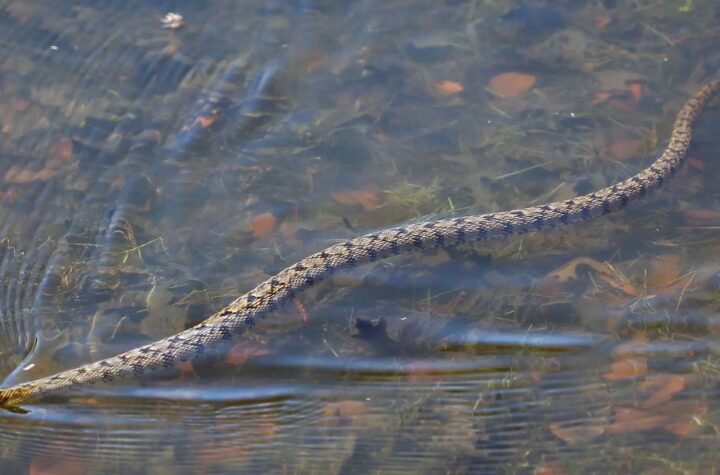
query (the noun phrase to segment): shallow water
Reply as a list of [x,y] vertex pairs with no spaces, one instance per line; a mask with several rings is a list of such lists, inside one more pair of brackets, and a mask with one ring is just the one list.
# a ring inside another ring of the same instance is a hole
[[[3,2],[0,12],[0,239],[0,372],[9,385],[99,359],[182,330],[212,314],[274,272],[338,240],[416,220],[517,208],[583,194],[625,178],[650,163],[666,143],[676,112],[690,93],[719,72],[718,5],[711,1],[390,2],[68,1]],[[712,472],[716,464],[719,359],[720,207],[717,164],[719,109],[715,105],[701,115],[687,167],[663,190],[613,216],[545,233],[397,258],[346,272],[300,296],[237,345],[159,379],[92,388],[29,405],[27,414],[0,413],[0,472],[5,473],[440,473]],[[182,29],[163,28],[162,16],[175,10],[185,17]]]

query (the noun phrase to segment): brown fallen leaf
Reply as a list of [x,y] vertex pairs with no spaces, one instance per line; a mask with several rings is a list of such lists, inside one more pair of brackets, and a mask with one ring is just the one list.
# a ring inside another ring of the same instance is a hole
[[640,102],[644,94],[644,86],[643,82],[636,81],[632,81],[627,83],[627,87],[630,92],[637,103]]
[[37,170],[32,170],[18,165],[14,165],[9,167],[4,176],[4,181],[8,183],[25,184],[38,180],[45,181],[55,175],[57,171],[48,167]]
[[592,103],[595,104],[600,103],[606,101],[611,98],[612,94],[610,91],[600,90],[595,93],[595,97],[596,97],[595,101]]
[[705,162],[702,160],[695,158],[691,157],[687,159],[688,166],[690,167],[700,171],[705,171]]
[[268,212],[264,212],[255,216],[251,220],[251,224],[253,231],[254,235],[259,238],[264,237],[271,233],[275,228],[277,224],[277,220],[273,214]]
[[597,15],[595,19],[594,25],[597,30],[603,30],[612,22],[612,17],[608,14],[604,12]]
[[687,386],[688,382],[686,378],[691,375],[666,374],[668,375],[655,375],[637,386],[641,390],[646,390],[652,388],[659,388],[648,399],[641,403],[639,407],[643,409],[648,409],[657,407],[671,400],[674,395],[684,390]]
[[224,359],[225,363],[236,366],[241,366],[249,360],[258,357],[273,354],[270,350],[260,345],[242,342],[232,347]]
[[487,89],[500,96],[508,98],[515,98],[519,97],[528,91],[536,84],[537,80],[536,76],[529,74],[514,72],[506,72],[494,76],[488,83]]
[[404,369],[408,380],[413,382],[430,380],[431,381],[440,380],[444,378],[443,371],[433,364],[429,362],[419,361],[415,361],[407,364]]
[[670,256],[662,256],[659,260],[654,261],[648,273],[647,281],[647,285],[653,292],[654,296],[669,296],[679,294],[691,284],[695,277],[695,273],[680,275],[680,260],[679,256]]
[[616,160],[626,160],[638,157],[640,154],[644,146],[644,141],[639,139],[625,139],[623,140],[617,140],[610,144],[609,148],[609,152],[612,158]]
[[693,419],[688,419],[690,420],[672,422],[664,425],[664,429],[669,432],[679,437],[685,437],[698,434],[702,430],[702,426],[694,421]]
[[293,298],[293,303],[297,311],[301,316],[304,324],[309,322],[309,316],[304,306],[301,301],[297,298]]
[[600,90],[595,93],[596,99],[592,104],[606,103],[618,110],[626,112],[632,112],[636,110],[639,103],[637,96],[642,94],[642,90],[634,86],[632,90],[627,86],[624,90]]
[[657,414],[655,412],[629,407],[616,407],[613,411],[615,420],[607,426],[607,434],[617,434],[628,433],[647,430],[663,425],[667,420],[666,416]]
[[206,129],[210,127],[218,120],[219,116],[220,115],[211,114],[207,115],[199,115],[194,118],[190,123],[190,121],[184,126],[181,129],[182,132],[187,132],[191,130],[196,127]]
[[532,475],[563,475],[565,472],[557,465],[549,463],[545,463],[535,468]]
[[720,212],[704,209],[686,209],[682,211],[682,216],[684,224],[688,226],[700,227],[707,226],[717,226],[720,222]]
[[457,94],[463,92],[464,88],[462,84],[458,82],[447,80],[442,80],[444,81],[434,82],[433,84],[437,92],[443,95],[448,95]]
[[73,156],[73,151],[74,147],[72,139],[68,137],[63,137],[56,143],[53,149],[52,156],[63,161],[71,161]]
[[680,275],[680,255],[663,255],[652,261],[650,267],[647,272],[646,281],[647,286],[651,288],[665,288],[675,283]]
[[549,281],[541,284],[541,286],[548,285],[552,286],[552,280],[561,283],[565,283],[579,279],[579,268],[588,267],[597,273],[600,278],[613,288],[631,296],[636,296],[640,293],[636,287],[624,277],[618,273],[607,263],[602,263],[590,258],[577,258],[569,262],[563,266],[547,274],[543,281]]
[[667,431],[679,436],[691,435],[700,431],[702,427],[704,420],[709,412],[709,405],[703,401],[691,399],[671,401],[661,407],[661,410],[668,415],[669,422],[663,426]]
[[378,189],[376,185],[371,184],[360,190],[353,190],[342,192],[336,192],[332,193],[332,197],[337,203],[347,205],[361,205],[364,211],[371,211],[378,208]]
[[604,379],[611,381],[624,379],[635,378],[646,375],[648,371],[648,366],[645,358],[635,357],[637,358],[629,358],[613,362],[610,371],[602,375]]
[[175,363],[175,367],[180,371],[179,379],[183,379],[187,378],[192,379],[198,378],[193,364],[191,361],[179,361]]
[[293,238],[297,235],[298,231],[298,226],[293,223],[287,221],[283,221],[279,227],[280,232],[283,237],[287,239]]
[[631,407],[616,407],[613,411],[615,420],[607,428],[607,434],[621,434],[652,429],[660,426],[667,431],[681,437],[697,433],[701,428],[702,421],[707,414],[709,409],[706,403],[695,400],[670,401],[650,410]]
[[638,330],[633,332],[629,342],[620,344],[615,347],[612,353],[613,360],[618,361],[639,356],[646,356],[646,345],[650,340],[646,330]]
[[597,424],[588,424],[568,426],[558,423],[553,423],[548,426],[551,433],[569,445],[573,445],[588,442],[604,434],[606,429],[603,425]]

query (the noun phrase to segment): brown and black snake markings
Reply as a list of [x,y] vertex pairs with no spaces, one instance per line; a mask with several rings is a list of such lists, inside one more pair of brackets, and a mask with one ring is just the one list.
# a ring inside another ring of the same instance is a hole
[[438,220],[397,227],[355,238],[329,247],[302,260],[263,282],[202,323],[181,333],[107,359],[69,370],[47,377],[0,390],[0,405],[9,409],[41,397],[90,384],[113,381],[123,377],[140,376],[150,371],[173,367],[176,363],[186,361],[205,353],[212,346],[237,338],[299,292],[325,279],[336,271],[407,252],[533,232],[589,219],[618,209],[656,189],[675,174],[686,158],[691,138],[693,122],[707,104],[720,90],[720,77],[703,87],[688,100],[678,114],[668,146],[652,165],[626,180],[595,192],[563,201],[511,211]]

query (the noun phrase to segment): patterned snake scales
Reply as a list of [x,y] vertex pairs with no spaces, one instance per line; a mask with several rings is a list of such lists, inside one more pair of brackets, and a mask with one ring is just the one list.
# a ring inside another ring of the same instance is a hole
[[532,232],[562,224],[585,220],[624,207],[630,202],[657,188],[681,166],[686,157],[690,142],[693,122],[706,105],[720,90],[720,77],[701,88],[687,101],[677,116],[669,144],[662,154],[650,167],[623,181],[590,194],[548,204],[510,211],[438,220],[397,227],[355,238],[329,247],[286,268],[237,299],[225,308],[198,325],[178,334],[101,361],[0,390],[0,407],[8,408],[55,393],[89,384],[113,381],[123,377],[140,376],[149,371],[173,367],[176,363],[190,360],[206,351],[210,346],[235,339],[301,291],[327,278],[336,271],[406,252]]

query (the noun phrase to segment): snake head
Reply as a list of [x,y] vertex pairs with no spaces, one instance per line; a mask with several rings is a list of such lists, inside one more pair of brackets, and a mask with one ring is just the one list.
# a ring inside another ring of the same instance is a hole
[[26,400],[29,396],[28,391],[18,389],[14,390],[6,390],[0,389],[0,409],[17,414],[26,414],[30,412],[16,405]]
[[18,406],[10,405],[6,404],[2,404],[1,406],[0,404],[0,409],[4,410],[11,413],[18,414],[27,414],[31,411],[22,408]]

